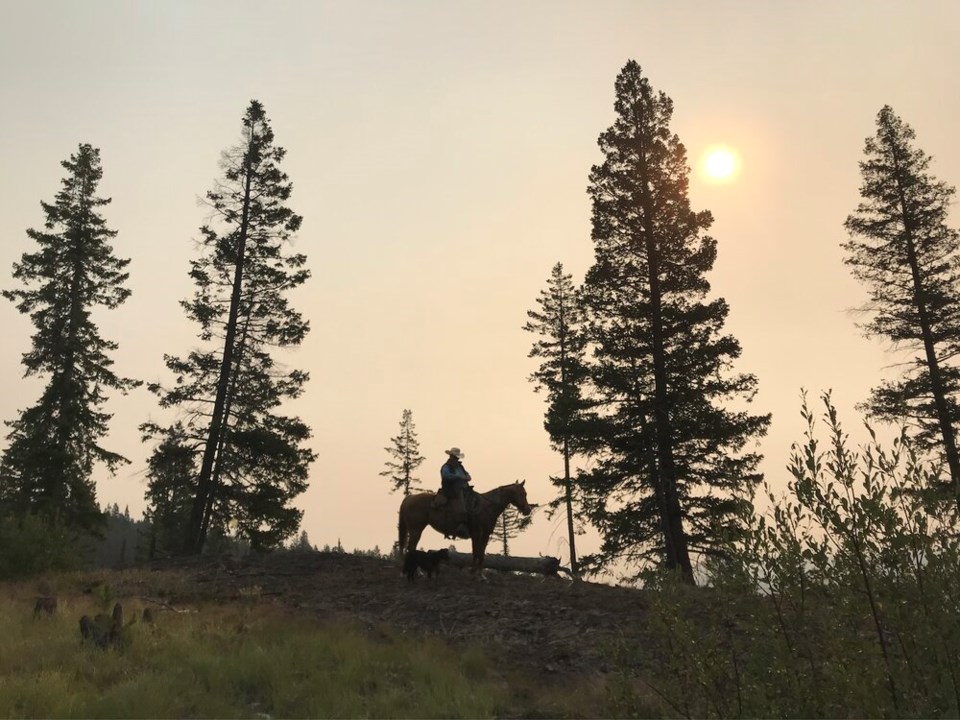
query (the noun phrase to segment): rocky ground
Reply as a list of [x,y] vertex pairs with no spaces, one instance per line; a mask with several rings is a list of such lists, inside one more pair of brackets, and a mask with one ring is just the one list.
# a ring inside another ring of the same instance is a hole
[[432,579],[422,576],[409,583],[396,561],[340,553],[292,552],[259,557],[192,560],[154,566],[152,573],[134,573],[112,590],[118,596],[160,596],[173,607],[199,599],[272,601],[326,619],[356,618],[373,632],[385,626],[401,632],[439,635],[453,644],[492,644],[501,658],[530,675],[561,679],[566,674],[608,673],[612,648],[641,642],[647,605],[644,591],[550,577],[510,574],[487,570],[481,580],[469,571],[446,566]]

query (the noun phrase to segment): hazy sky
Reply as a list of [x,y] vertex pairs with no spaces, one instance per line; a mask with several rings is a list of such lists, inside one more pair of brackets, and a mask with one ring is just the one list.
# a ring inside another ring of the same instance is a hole
[[[798,392],[832,388],[851,432],[860,424],[853,410],[894,360],[881,342],[861,338],[850,310],[866,297],[842,263],[843,221],[859,201],[859,160],[880,108],[887,103],[914,128],[940,179],[960,183],[958,60],[959,2],[454,2],[0,1],[0,287],[11,288],[11,264],[33,247],[24,230],[43,225],[40,201],[52,201],[64,173],[60,164],[84,141],[102,149],[102,195],[114,198],[104,211],[119,256],[130,258],[132,296],[120,309],[96,314],[104,337],[117,340],[116,371],[145,381],[168,380],[163,353],[186,354],[196,333],[177,305],[193,291],[186,272],[207,213],[197,202],[217,178],[219,153],[239,140],[242,114],[253,97],[264,103],[294,187],[290,206],[305,218],[295,248],[307,254],[313,275],[294,300],[313,326],[306,343],[282,359],[312,374],[305,396],[290,409],[312,426],[317,460],[300,504],[312,543],[387,549],[395,538],[397,497],[379,475],[404,408],[411,408],[426,460],[420,478],[435,488],[446,447],[459,445],[479,490],[526,478],[531,502],[550,499],[547,477],[563,469],[542,428],[544,401],[526,380],[536,365],[526,357],[533,338],[521,329],[555,262],[561,261],[579,283],[592,258],[586,177],[601,156],[595,140],[613,121],[614,77],[631,57],[676,104],[673,126],[690,153],[692,207],[713,211],[719,256],[710,282],[731,307],[727,328],[744,346],[738,369],[760,378],[754,411],[774,413],[770,433],[761,445],[768,482],[783,488],[789,446],[801,433]],[[107,446],[132,460],[112,478],[98,471],[98,499],[142,512],[148,447],[140,444],[137,426],[148,418],[167,419],[145,388],[107,404],[114,417]],[[10,420],[39,397],[40,381],[19,379],[32,327],[9,302],[1,301],[0,419]],[[539,513],[532,528],[513,545],[515,553],[567,555],[563,528]],[[717,143],[737,150],[743,166],[734,182],[711,184],[698,172],[702,154]],[[443,545],[431,530],[422,541],[427,548]],[[593,536],[583,539],[580,552],[597,548]]]

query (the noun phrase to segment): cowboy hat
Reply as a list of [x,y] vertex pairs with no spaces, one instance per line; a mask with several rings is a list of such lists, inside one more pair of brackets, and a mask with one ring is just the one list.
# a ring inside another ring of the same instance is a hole
[[450,456],[454,456],[461,460],[465,457],[465,454],[461,452],[461,450],[457,447],[453,447],[445,451],[446,454]]

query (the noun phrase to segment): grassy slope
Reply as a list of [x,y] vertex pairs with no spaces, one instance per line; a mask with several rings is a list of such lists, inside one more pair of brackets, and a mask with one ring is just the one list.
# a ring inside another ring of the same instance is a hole
[[[498,665],[494,648],[450,646],[435,638],[402,635],[387,627],[370,628],[357,623],[329,622],[270,603],[259,597],[225,603],[209,599],[189,605],[192,612],[157,611],[153,625],[139,621],[144,602],[124,597],[127,649],[104,652],[80,643],[78,617],[110,611],[110,574],[98,573],[107,582],[91,595],[82,592],[90,577],[73,573],[0,586],[0,717],[380,717],[619,716],[615,692],[594,683],[550,689]],[[59,607],[55,616],[32,617],[33,599],[48,592],[59,596]]]

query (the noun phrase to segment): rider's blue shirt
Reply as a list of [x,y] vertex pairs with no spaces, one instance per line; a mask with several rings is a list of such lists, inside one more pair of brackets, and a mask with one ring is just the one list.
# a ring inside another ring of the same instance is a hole
[[442,487],[445,489],[455,489],[463,486],[470,482],[471,478],[470,474],[466,470],[460,462],[453,463],[449,461],[442,465],[441,472]]

